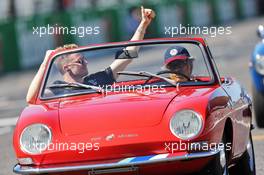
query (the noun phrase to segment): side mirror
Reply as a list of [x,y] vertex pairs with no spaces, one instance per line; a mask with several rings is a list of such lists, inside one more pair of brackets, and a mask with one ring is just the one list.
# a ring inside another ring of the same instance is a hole
[[259,25],[257,30],[257,34],[260,38],[264,39],[264,26],[263,25]]

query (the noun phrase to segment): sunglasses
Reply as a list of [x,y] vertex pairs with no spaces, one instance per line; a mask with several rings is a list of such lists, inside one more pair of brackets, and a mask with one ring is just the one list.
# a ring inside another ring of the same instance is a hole
[[71,63],[69,63],[74,65],[75,64],[87,65],[88,63],[88,62],[84,56],[82,56],[80,57]]

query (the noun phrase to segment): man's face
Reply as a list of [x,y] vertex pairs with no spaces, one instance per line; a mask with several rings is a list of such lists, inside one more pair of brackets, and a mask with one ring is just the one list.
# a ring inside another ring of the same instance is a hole
[[185,61],[187,60],[182,61],[178,60],[180,61],[175,61],[171,63],[167,66],[168,69],[174,72],[178,72],[183,74],[189,77],[191,76],[192,72],[192,63],[189,61]]
[[64,65],[64,70],[69,73],[76,77],[83,77],[87,75],[88,73],[87,65],[87,61],[83,55],[78,53],[73,53],[75,54],[71,54],[67,55],[69,61]]

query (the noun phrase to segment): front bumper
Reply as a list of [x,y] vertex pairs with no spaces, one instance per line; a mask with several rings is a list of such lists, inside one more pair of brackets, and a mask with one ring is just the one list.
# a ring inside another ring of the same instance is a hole
[[78,171],[89,170],[93,171],[100,170],[102,171],[111,173],[115,169],[120,170],[131,171],[138,166],[143,165],[150,164],[167,163],[177,161],[183,161],[195,159],[211,157],[219,153],[221,151],[219,150],[210,150],[212,151],[190,153],[182,155],[172,154],[161,154],[145,156],[133,157],[128,158],[119,160],[117,162],[93,164],[79,165],[49,167],[45,167],[37,166],[39,167],[27,166],[22,166],[18,164],[14,167],[13,171],[18,174],[33,174],[52,173],[67,172]]

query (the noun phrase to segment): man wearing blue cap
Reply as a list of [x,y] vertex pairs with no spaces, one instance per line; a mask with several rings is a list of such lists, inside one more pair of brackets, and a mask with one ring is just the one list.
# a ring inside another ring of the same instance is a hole
[[179,46],[172,46],[165,52],[164,67],[173,73],[170,74],[170,79],[174,80],[176,82],[181,82],[190,81],[191,79],[192,72],[193,68],[193,62],[194,58],[190,56],[190,55],[186,48]]

